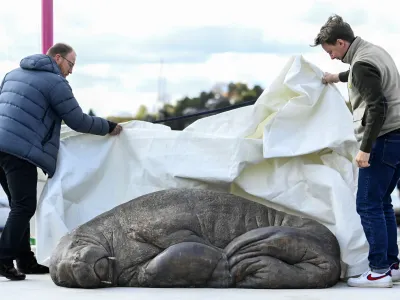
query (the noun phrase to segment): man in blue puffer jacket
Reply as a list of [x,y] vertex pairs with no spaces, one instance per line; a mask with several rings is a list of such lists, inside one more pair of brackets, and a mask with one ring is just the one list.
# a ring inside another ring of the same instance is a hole
[[[37,168],[41,168],[51,178],[55,172],[60,140],[60,130],[62,120],[75,131],[103,136],[107,134],[118,135],[122,129],[120,125],[98,117],[93,117],[83,113],[81,108],[74,96],[66,78],[72,72],[76,58],[76,53],[68,44],[56,44],[48,50],[47,55],[40,54],[29,56],[21,60],[20,67],[6,74],[0,88],[0,182],[9,199],[11,210],[0,239],[0,275],[12,280],[25,280],[25,274],[42,274],[50,272],[48,268],[38,264],[30,247],[30,230],[29,223],[36,210],[37,198]],[[17,270],[13,265],[13,259],[17,264]]]

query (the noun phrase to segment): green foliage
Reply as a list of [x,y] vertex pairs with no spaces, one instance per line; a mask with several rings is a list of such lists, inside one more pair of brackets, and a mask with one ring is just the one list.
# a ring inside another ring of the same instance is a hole
[[144,120],[148,114],[148,111],[146,106],[145,105],[141,105],[139,108],[137,113],[135,119],[142,120]]
[[[253,88],[249,88],[246,83],[229,83],[226,87],[225,91],[219,86],[213,90],[208,92],[203,91],[195,98],[185,97],[177,101],[176,105],[166,104],[159,110],[157,114],[150,114],[145,104],[140,106],[135,116],[131,118],[110,116],[106,119],[119,123],[135,120],[141,120],[151,122],[158,120],[162,120],[191,114],[225,107],[244,102],[257,100],[263,91],[262,87],[256,84]],[[182,130],[195,121],[203,117],[209,116],[209,114],[193,117],[187,119],[170,121],[163,123],[168,126],[169,126],[174,130]]]

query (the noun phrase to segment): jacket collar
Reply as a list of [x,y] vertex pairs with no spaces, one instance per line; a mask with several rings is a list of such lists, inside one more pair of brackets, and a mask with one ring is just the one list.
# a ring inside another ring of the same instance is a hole
[[350,45],[342,60],[343,63],[351,64],[354,57],[358,49],[362,43],[364,41],[360,38],[362,37],[356,37]]

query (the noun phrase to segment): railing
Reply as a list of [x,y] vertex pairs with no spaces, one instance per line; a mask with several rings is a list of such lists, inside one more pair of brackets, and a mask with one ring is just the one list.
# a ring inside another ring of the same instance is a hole
[[177,120],[186,119],[198,116],[210,114],[214,113],[218,113],[235,109],[241,107],[252,105],[257,101],[255,100],[251,100],[253,101],[248,101],[233,105],[217,109],[206,111],[201,112],[188,115],[181,116],[169,118],[166,119],[153,121],[152,123],[164,123]]

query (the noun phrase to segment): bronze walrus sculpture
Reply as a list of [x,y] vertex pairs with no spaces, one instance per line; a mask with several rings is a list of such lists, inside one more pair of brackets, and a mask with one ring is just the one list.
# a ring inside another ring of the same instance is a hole
[[118,206],[90,220],[62,238],[54,251],[50,260],[50,275],[56,285],[73,288],[130,287],[187,287],[238,288],[324,288],[334,286],[340,279],[340,249],[336,238],[326,227],[315,221],[281,212],[231,194],[199,189],[171,189],[148,194]]

